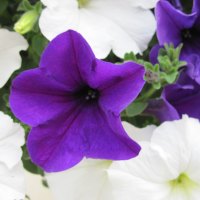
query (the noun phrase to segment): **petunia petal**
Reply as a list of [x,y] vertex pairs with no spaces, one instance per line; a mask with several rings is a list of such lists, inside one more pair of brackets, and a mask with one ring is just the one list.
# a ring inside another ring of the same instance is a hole
[[8,80],[12,73],[16,70],[21,66],[21,58],[19,52],[28,48],[28,44],[26,40],[20,35],[18,33],[7,31],[9,30],[4,29],[0,29],[0,88],[4,86],[4,85]]
[[151,9],[155,7],[157,2],[160,0],[139,0],[141,1],[136,0],[132,0],[134,6],[138,6],[146,9]]
[[61,113],[61,114],[65,111],[69,110],[75,106],[76,101],[72,101],[69,96],[70,92],[70,86],[62,84],[52,77],[52,75],[48,73],[46,69],[42,68],[35,69],[29,70],[24,72],[16,78],[13,82],[12,89],[10,97],[10,105],[12,110],[19,119],[28,124],[34,126],[45,122],[51,119]]
[[1,164],[0,167],[0,199],[6,200],[23,199],[25,198],[25,180],[23,166],[21,162],[16,165],[10,170],[8,170],[5,166]]
[[25,135],[23,128],[18,124],[13,122],[13,120],[8,116],[0,112],[0,137],[0,162],[5,164],[9,169],[13,168],[21,159],[22,153],[21,147],[24,143],[25,137],[24,139]]
[[72,200],[94,200],[98,199],[103,200],[112,200],[111,195],[112,191],[109,189],[107,173],[106,171],[109,166],[111,162],[109,161],[85,159],[79,164],[73,168],[63,172],[47,174],[46,177],[51,190],[56,200],[66,200],[66,198]]
[[194,80],[200,85],[200,57],[196,54],[192,54],[192,55],[188,57],[187,62],[188,60],[188,65],[185,72],[183,73],[187,73],[187,74],[190,78]]
[[154,130],[157,127],[153,125],[150,125],[144,128],[138,128],[129,123],[124,121],[123,123],[122,121],[123,126],[125,130],[131,138],[132,138],[136,141],[138,142],[143,141],[150,141],[151,138]]
[[[73,30],[77,30],[78,25],[80,22],[79,17],[80,19],[80,16],[78,10],[77,1],[73,0],[72,4],[76,3],[75,7],[74,5],[69,5],[66,7],[64,3],[64,6],[62,1],[62,5],[61,7],[59,1],[43,0],[43,3],[48,6],[48,7],[43,10],[41,14],[41,16],[39,20],[39,25],[42,33],[50,40],[54,39],[57,35],[71,29]],[[65,1],[66,3],[69,1]]]
[[84,156],[89,158],[104,159],[128,159],[137,155],[141,148],[133,141],[129,138],[121,126],[119,118],[111,114],[110,116],[104,114],[102,110],[96,106],[85,106],[84,108],[80,106],[81,107],[75,109],[70,113],[66,113],[62,116],[57,117],[57,119],[43,125],[33,128],[28,138],[28,147],[32,160],[48,172],[61,171],[69,168],[81,161]]
[[[189,163],[187,167],[186,172],[192,180],[199,184],[200,184],[200,169],[199,171],[200,162],[199,155],[200,151],[200,147],[198,146],[194,146],[194,144],[191,150],[193,151],[191,151]],[[198,129],[194,129],[193,130],[196,135],[197,131],[198,133],[199,134],[198,130],[199,130],[199,127],[200,126],[193,126],[194,128],[198,128]],[[200,141],[199,140],[199,136],[197,136],[198,139],[194,138],[196,141]]]
[[[97,14],[88,10],[83,9],[79,11],[79,15],[80,21],[77,27],[77,31],[81,33],[85,38],[88,42],[93,50],[97,58],[105,58],[110,53],[112,46],[112,38],[113,36],[108,34],[108,30],[109,32],[111,25],[115,30],[116,28],[115,24],[114,24],[104,17],[100,16]],[[133,48],[135,48],[135,43],[131,42],[129,36],[128,38],[129,42],[133,45]],[[118,33],[115,34],[119,35]],[[98,22],[98,23],[95,22],[99,21]]]
[[[142,149],[138,157],[127,161],[122,161],[112,162],[112,164],[107,171],[112,187],[113,194],[115,199],[119,199],[132,200],[132,199],[143,200],[149,199],[154,200],[186,200],[191,199],[197,200],[199,197],[200,186],[199,185],[200,178],[199,167],[200,162],[199,155],[200,150],[199,146],[200,136],[199,132],[200,126],[199,120],[183,116],[183,119],[170,122],[165,122],[155,129],[150,143],[146,142],[140,142]],[[178,176],[181,181],[177,181]],[[181,178],[181,175],[187,175]],[[171,184],[173,179],[174,184]]]
[[173,84],[166,87],[165,88],[163,92],[163,94],[168,103],[176,109],[180,116],[183,114],[187,114],[191,117],[198,118],[200,118],[200,109],[198,109],[199,102],[198,100],[200,96],[199,87],[199,85],[193,81],[189,81],[193,84],[189,85],[191,84],[185,85]]
[[[172,158],[173,158],[173,162],[172,166],[180,172],[183,172],[187,170],[189,161],[190,161],[190,157],[192,153],[193,148],[197,146],[200,140],[199,128],[200,126],[198,120],[193,119],[188,117],[189,116],[183,116],[183,120],[177,120],[172,123],[170,122],[166,122],[162,124],[155,130],[151,140],[152,144],[156,144],[162,148],[164,152],[169,153]],[[176,142],[179,141],[178,143]]]
[[149,56],[150,62],[154,65],[158,63],[158,59],[159,51],[163,46],[162,46],[158,44],[154,45],[150,52]]
[[181,30],[191,28],[195,22],[196,18],[196,14],[194,13],[189,15],[185,14],[182,12],[173,7],[169,2],[165,0],[162,0],[157,3],[156,10],[155,9],[157,24],[157,35],[159,42],[160,45],[164,45],[166,43],[172,43],[176,45],[180,44],[182,40],[181,34]]
[[[76,0],[72,4],[72,0],[69,1],[67,6],[66,1],[60,0],[57,2],[52,2],[48,0],[43,0],[43,3],[48,7],[43,10],[39,22],[42,33],[50,40],[60,33],[70,29],[80,32],[86,39],[91,46],[95,54],[99,58],[104,58],[109,54],[111,50],[118,56],[123,58],[126,52],[142,53],[147,47],[150,40],[155,32],[156,22],[155,24],[155,19],[151,11],[144,9],[152,6],[152,0],[148,2],[146,1],[140,4],[126,0],[120,0],[116,1],[112,0],[103,0],[89,1],[87,5],[83,8],[79,8]],[[110,12],[111,9],[114,12]]]
[[193,12],[197,13],[198,16],[196,22],[195,21],[195,26],[199,31],[200,29],[199,27],[200,23],[200,2],[198,0],[194,0],[193,2],[193,6],[192,11]]
[[142,149],[138,157],[125,161],[119,161],[113,162],[110,168],[110,169],[114,170],[118,170],[129,174],[132,176],[151,182],[157,183],[157,184],[165,182],[168,180],[172,179],[177,177],[178,173],[179,173],[175,166],[171,165],[170,164],[174,162],[173,158],[158,145],[156,144],[152,145],[148,142],[140,142]]
[[87,83],[88,76],[91,72],[96,61],[95,57],[90,47],[83,37],[78,33],[74,31],[70,30],[61,34],[54,39],[48,46],[44,52],[41,59],[39,67],[46,69],[51,75],[55,80],[72,88],[73,90],[76,89],[85,83]]
[[78,3],[77,1],[71,0],[66,0],[68,1],[64,0],[58,0],[54,1],[50,0],[41,0],[41,1],[44,5],[49,7],[51,8],[60,7],[58,6],[63,5],[61,6],[65,8],[70,7],[77,7]]
[[128,173],[124,173],[123,171],[109,169],[108,172],[109,178],[111,183],[113,196],[115,200],[122,200],[120,199],[127,200],[131,200],[135,199],[140,200],[145,200],[149,199],[154,200],[170,200],[164,198],[170,194],[170,188],[165,184],[160,184],[135,177]]
[[[142,53],[147,47],[149,42],[154,35],[156,26],[155,19],[151,11],[146,10],[138,7],[139,6],[127,0],[117,0],[119,1],[111,0],[97,0],[95,1],[91,1],[89,6],[89,10],[94,13],[101,18],[105,17],[105,23],[108,24],[103,26],[106,30],[106,35],[110,35],[110,46],[116,55],[123,58],[126,52],[131,52],[132,50],[135,54]],[[102,29],[100,25],[98,29]],[[127,12],[125,15],[123,11]],[[144,2],[143,5],[147,5]],[[114,12],[110,12],[111,9]],[[102,31],[100,30],[100,34]]]
[[[172,129],[180,129],[179,133],[178,131],[173,132],[175,133],[174,138],[178,138],[178,137],[182,140],[177,144],[174,143],[176,142],[171,142],[172,147],[173,146],[172,150],[176,156],[181,152],[182,154],[180,155],[184,156],[188,155],[188,159],[189,161],[185,171],[189,176],[191,179],[197,183],[200,183],[200,169],[199,171],[200,161],[199,156],[200,150],[199,146],[200,136],[199,132],[200,128],[199,120],[191,118],[189,118],[185,115],[184,114],[182,121],[182,123],[178,122],[176,122],[176,127]],[[163,140],[168,139],[165,137],[170,137],[172,141],[172,134],[171,134],[167,136],[164,135],[164,136]],[[167,147],[165,144],[164,148],[167,149]],[[162,140],[161,145],[164,144]],[[187,152],[185,155],[182,153]],[[155,142],[159,142],[161,141],[157,141]],[[179,148],[179,153],[178,151]]]
[[105,62],[101,61],[97,61],[97,64],[95,68],[95,74],[91,78],[90,85],[94,87],[94,88],[98,88],[101,92],[101,96],[100,97],[99,102],[103,109],[109,110],[113,112],[117,115],[129,104],[136,98],[142,89],[145,83],[144,78],[145,69],[142,66],[132,62],[128,62],[117,66],[110,63]]
[[160,122],[176,120],[176,119],[180,119],[180,116],[176,109],[163,97],[164,98],[152,100],[149,101],[149,104],[147,108],[144,112],[147,114],[154,115]]
[[198,200],[200,195],[200,189],[198,188],[196,189],[194,189],[190,195],[190,198],[193,200]]

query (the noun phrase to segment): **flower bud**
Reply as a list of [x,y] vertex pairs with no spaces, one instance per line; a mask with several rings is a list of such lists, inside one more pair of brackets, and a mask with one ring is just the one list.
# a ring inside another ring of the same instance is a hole
[[32,11],[28,11],[22,15],[20,19],[15,23],[14,28],[15,31],[21,34],[24,34],[32,30],[38,18],[38,14],[36,10],[30,10]]

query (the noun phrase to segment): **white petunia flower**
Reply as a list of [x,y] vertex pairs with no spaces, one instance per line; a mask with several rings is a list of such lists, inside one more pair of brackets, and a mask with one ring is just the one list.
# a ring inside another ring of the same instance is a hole
[[11,169],[8,169],[5,165],[1,164],[0,165],[0,199],[5,200],[23,200],[25,197],[25,184],[24,171],[23,167],[22,162],[19,162],[18,164]]
[[22,152],[21,147],[24,143],[24,131],[22,127],[18,124],[13,122],[13,121],[9,116],[4,114],[0,111],[0,199],[5,200],[20,200],[24,199],[25,195],[25,187],[24,172],[21,160]]
[[2,88],[14,71],[20,68],[21,64],[21,58],[19,52],[28,48],[28,44],[26,40],[19,34],[15,32],[11,32],[5,29],[0,29],[0,88]]
[[110,161],[96,160],[88,159],[84,159],[83,161],[74,167],[66,171],[57,173],[47,174],[46,177],[51,190],[53,194],[55,200],[98,200],[113,200],[111,193],[111,189],[109,184],[106,170],[108,169],[112,162]]
[[140,142],[141,146],[143,147],[138,157],[127,161],[113,162],[108,171],[109,179],[112,183],[113,194],[115,200],[134,200],[132,199],[142,200],[199,200],[200,194],[200,128],[200,124],[198,120],[184,116],[183,119],[164,123],[153,131],[153,134],[150,142]]
[[156,4],[159,0],[130,0],[132,3],[132,5],[137,6],[139,6],[146,9],[150,9],[154,8]]
[[198,120],[184,116],[183,119],[164,123],[160,127],[150,126],[143,129],[136,128],[125,122],[124,126],[131,136],[141,144],[142,148],[141,152],[138,157],[130,160],[109,162],[107,161],[85,160],[79,165],[71,169],[64,172],[51,174],[47,175],[48,182],[56,200],[64,200],[68,199],[73,200],[134,200],[198,200],[200,195],[200,136],[200,124]]
[[[109,181],[107,171],[111,165],[113,161],[96,160],[88,159],[84,159],[81,163],[70,169],[66,171],[57,173],[46,174],[46,177],[51,190],[54,196],[54,200],[68,200],[66,199],[73,200],[114,200],[112,193],[112,189]],[[151,137],[149,133],[152,133],[152,129],[154,129],[154,126],[150,126],[144,129],[134,128],[133,131],[133,126],[126,122],[124,122],[123,125],[125,129],[134,139],[138,141],[143,140],[148,140],[149,137]]]
[[4,163],[9,169],[13,168],[21,159],[22,153],[21,147],[24,143],[24,131],[22,127],[17,123],[14,123],[10,116],[3,114],[5,113],[0,112],[0,163]]
[[82,34],[91,46],[93,50],[98,58],[104,58],[109,54],[111,50],[119,57],[123,57],[125,53],[133,51],[135,53],[142,53],[147,47],[150,40],[155,32],[156,26],[155,19],[152,12],[148,9],[155,6],[157,0],[144,0],[140,1],[136,0],[41,0],[46,7],[43,11],[40,18],[39,23],[40,28],[44,36],[51,40],[60,33],[70,29],[76,30]]

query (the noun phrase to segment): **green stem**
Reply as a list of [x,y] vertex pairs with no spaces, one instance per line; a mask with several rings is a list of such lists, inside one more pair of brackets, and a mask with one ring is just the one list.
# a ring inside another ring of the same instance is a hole
[[142,96],[137,99],[137,101],[146,101],[150,99],[156,91],[152,86],[147,92],[146,90],[146,93]]

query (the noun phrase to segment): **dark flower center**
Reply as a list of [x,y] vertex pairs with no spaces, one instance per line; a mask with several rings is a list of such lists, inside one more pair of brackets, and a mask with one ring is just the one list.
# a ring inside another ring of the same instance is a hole
[[183,29],[181,34],[182,36],[183,43],[184,42],[188,42],[186,41],[191,42],[197,38],[198,38],[199,34],[200,34],[199,31],[193,28],[191,29]]
[[177,9],[178,9],[182,10],[182,6],[180,0],[167,0]]
[[90,102],[98,100],[99,96],[99,91],[95,89],[91,88],[87,86],[85,87],[84,87],[77,92],[76,91],[76,96],[87,102]]
[[86,92],[85,96],[85,100],[90,101],[90,100],[94,100],[98,98],[98,91],[96,90],[90,89]]
[[186,13],[191,13],[193,5],[193,1],[191,0],[192,1],[188,0],[168,0],[168,2],[172,4],[175,8],[180,10]]

